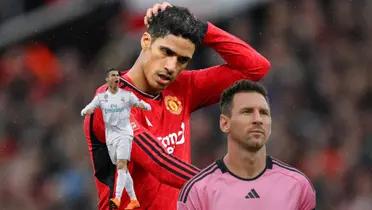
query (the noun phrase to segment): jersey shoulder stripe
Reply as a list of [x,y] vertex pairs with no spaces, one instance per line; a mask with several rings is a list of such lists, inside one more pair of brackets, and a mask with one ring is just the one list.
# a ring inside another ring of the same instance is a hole
[[203,179],[218,169],[218,167],[216,163],[214,161],[214,163],[210,165],[206,168],[204,169],[198,174],[187,182],[181,190],[180,195],[179,193],[179,198],[178,200],[184,203],[187,201],[188,194],[189,194],[191,189],[194,185],[194,184]]
[[162,161],[163,165],[168,165],[168,168],[173,167],[183,173],[186,173],[188,179],[195,175],[199,170],[196,168],[186,164],[175,157],[170,155],[168,156],[164,154],[167,154],[163,147],[160,146],[150,135],[145,132],[138,135],[136,135],[136,141],[139,141],[140,146],[148,151],[150,156]]
[[295,173],[299,174],[306,179],[311,186],[313,190],[314,192],[315,190],[315,189],[311,181],[310,180],[304,173],[297,169],[283,162],[276,159],[272,158],[272,163],[277,166]]
[[[180,166],[181,168],[186,167],[185,169],[185,171],[187,167],[191,172],[189,173],[192,173],[194,175],[200,171],[201,170],[193,165],[191,165],[187,164],[175,156],[172,155],[168,156],[172,161],[177,162],[184,167]],[[164,148],[165,147],[160,146],[154,138],[155,137],[150,136],[147,132],[143,132],[144,136],[146,136],[149,141],[149,143],[152,142],[155,148],[156,147],[159,151],[160,149],[163,153],[167,153],[166,152]]]
[[134,143],[136,143],[147,155],[159,165],[164,168],[176,175],[182,178],[182,179],[186,179],[190,178],[188,176],[177,171],[162,162],[159,158],[155,157],[145,145],[136,137],[134,137]]
[[194,174],[186,173],[183,171],[178,169],[177,166],[176,167],[172,161],[171,163],[169,159],[165,159],[159,154],[162,154],[158,151],[156,149],[155,153],[152,147],[149,148],[146,142],[142,136],[135,136],[133,142],[138,145],[140,149],[144,151],[148,156],[150,158],[160,166],[166,169],[171,172],[177,176],[181,177],[181,178],[186,180],[190,179],[193,175]]

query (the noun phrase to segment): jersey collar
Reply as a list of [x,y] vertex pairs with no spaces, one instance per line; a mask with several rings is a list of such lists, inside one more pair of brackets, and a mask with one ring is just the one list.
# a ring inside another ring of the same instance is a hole
[[144,96],[150,98],[154,100],[156,100],[160,98],[160,94],[156,94],[156,95],[149,94],[139,89],[134,85],[132,80],[130,79],[126,73],[124,74],[120,77],[120,79],[123,84],[123,86],[121,87],[127,86]]
[[255,177],[247,179],[245,178],[240,177],[234,174],[230,171],[229,170],[225,164],[222,158],[216,161],[216,163],[218,167],[221,171],[222,173],[226,173],[226,172],[237,178],[241,180],[247,181],[251,181],[256,179],[263,175],[266,170],[268,169],[272,169],[272,160],[271,156],[267,156],[266,159],[266,165],[263,171]]

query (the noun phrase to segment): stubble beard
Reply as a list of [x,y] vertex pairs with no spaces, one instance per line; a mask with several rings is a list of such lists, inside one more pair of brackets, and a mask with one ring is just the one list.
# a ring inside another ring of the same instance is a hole
[[243,141],[241,143],[244,148],[250,152],[257,152],[262,149],[262,148],[265,144],[265,139],[264,141],[263,137],[259,138],[248,137]]

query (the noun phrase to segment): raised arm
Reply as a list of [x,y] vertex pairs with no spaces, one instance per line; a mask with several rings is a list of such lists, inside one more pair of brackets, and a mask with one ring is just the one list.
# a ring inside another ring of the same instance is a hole
[[151,109],[151,108],[150,104],[146,103],[145,101],[141,100],[137,97],[131,92],[130,93],[130,97],[131,105],[132,103],[134,107],[135,106],[145,110],[150,111]]
[[231,69],[239,71],[245,75],[248,79],[256,81],[261,79],[268,71],[270,67],[269,61],[248,44],[235,36],[223,30],[208,22],[208,26],[207,31],[204,37],[203,44],[212,48],[225,60],[226,64],[223,65]]
[[81,116],[83,116],[87,114],[91,114],[93,113],[95,108],[99,106],[99,100],[97,95],[96,95],[91,102],[87,105],[81,110]]
[[238,80],[245,79],[256,81],[262,79],[267,73],[270,67],[269,61],[248,44],[235,36],[217,27],[210,23],[207,26],[207,31],[204,37],[204,45],[211,47],[225,60],[225,64],[214,66],[209,68],[185,72],[184,74],[189,77],[189,83],[191,87],[188,94],[192,95],[191,99],[192,109],[193,110],[199,107],[217,103],[223,90]]

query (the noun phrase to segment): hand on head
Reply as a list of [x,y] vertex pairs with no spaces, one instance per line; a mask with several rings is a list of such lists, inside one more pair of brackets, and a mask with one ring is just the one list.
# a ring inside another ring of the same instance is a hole
[[149,26],[149,21],[152,17],[157,15],[159,13],[157,12],[163,11],[168,7],[172,7],[172,5],[171,4],[167,2],[162,2],[164,3],[158,3],[154,4],[152,8],[147,9],[146,14],[144,18],[144,23],[147,29]]

